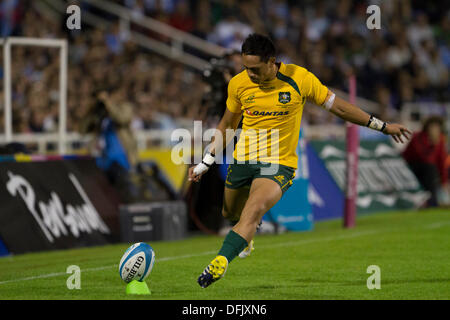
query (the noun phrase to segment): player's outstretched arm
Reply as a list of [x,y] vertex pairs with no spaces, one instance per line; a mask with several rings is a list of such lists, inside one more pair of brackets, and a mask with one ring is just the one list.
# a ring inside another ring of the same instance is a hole
[[206,173],[209,168],[215,161],[215,155],[223,150],[227,145],[230,139],[234,137],[227,137],[226,133],[227,129],[231,129],[236,130],[242,116],[242,113],[235,113],[226,108],[225,112],[221,120],[216,129],[216,132],[212,142],[211,147],[208,151],[202,162],[195,166],[189,168],[189,181],[198,182],[203,174]]
[[404,137],[407,141],[413,133],[403,125],[394,123],[390,123],[384,122],[367,113],[358,107],[338,97],[332,92],[328,90],[328,95],[323,106],[325,108],[337,116],[345,120],[362,126],[366,126],[378,131],[380,131],[387,135],[391,135],[397,143],[404,143],[403,139]]

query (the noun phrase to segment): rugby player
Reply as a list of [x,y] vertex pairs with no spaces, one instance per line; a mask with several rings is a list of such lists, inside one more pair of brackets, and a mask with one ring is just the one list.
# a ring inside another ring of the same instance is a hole
[[380,120],[338,97],[319,81],[317,77],[303,67],[276,61],[276,48],[268,37],[258,34],[252,34],[243,42],[241,54],[245,70],[233,77],[228,84],[228,95],[225,112],[216,129],[216,134],[221,135],[221,139],[214,139],[202,162],[196,166],[189,169],[189,181],[198,182],[201,177],[215,161],[216,157],[227,145],[226,129],[236,129],[242,116],[243,122],[241,135],[235,149],[233,156],[238,161],[230,164],[225,184],[224,200],[222,212],[224,217],[236,224],[225,238],[222,246],[217,255],[198,278],[199,284],[203,289],[224,276],[230,262],[237,256],[245,257],[250,254],[253,247],[253,238],[259,223],[265,213],[280,200],[282,196],[291,185],[297,165],[296,149],[298,142],[302,113],[306,100],[313,102],[346,121],[371,128],[392,136],[395,141],[403,143],[403,139],[409,139],[410,131],[401,124],[387,123]]

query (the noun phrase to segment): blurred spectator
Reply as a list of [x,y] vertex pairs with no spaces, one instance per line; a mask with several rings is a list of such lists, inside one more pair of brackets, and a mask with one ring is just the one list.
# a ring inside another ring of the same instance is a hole
[[307,39],[311,41],[319,41],[329,26],[330,22],[326,15],[326,8],[323,1],[320,1],[318,5],[313,10],[312,18],[307,21],[306,30],[305,34]]
[[433,30],[429,24],[427,15],[423,12],[419,12],[414,22],[409,26],[408,31],[408,37],[411,44],[414,49],[418,49],[420,45],[423,41],[429,40],[433,40],[434,35],[433,34]]
[[20,0],[3,0],[0,4],[0,36],[3,37],[9,36],[13,34],[17,31],[18,23],[20,20],[21,13]]
[[150,11],[150,6],[145,4],[148,3],[143,0],[125,0],[124,3],[126,6],[132,10],[132,16],[136,18],[142,17],[145,16],[148,11]]
[[120,192],[124,201],[128,202],[137,197],[137,192],[131,180],[132,176],[131,174],[135,172],[138,160],[137,145],[130,126],[133,116],[133,107],[127,100],[120,89],[106,91],[106,90],[99,89],[93,93],[92,98],[93,104],[87,108],[80,125],[79,130],[83,133],[92,133],[97,136],[101,153],[101,156],[97,158],[97,164],[106,174],[111,184],[115,186]]
[[127,41],[127,35],[120,32],[120,27],[118,23],[117,23],[112,26],[110,30],[105,36],[105,41],[109,51],[115,54],[121,54],[123,50],[123,43]]
[[176,6],[175,12],[170,16],[169,23],[172,26],[180,30],[187,32],[192,32],[194,29],[194,21],[192,16],[189,10],[189,5],[187,1],[180,1]]
[[426,69],[428,80],[429,78],[430,83],[433,88],[447,88],[449,84],[448,79],[448,70],[444,64],[441,58],[439,53],[436,48],[433,48],[430,53],[430,58],[427,62],[425,66],[425,71]]
[[446,148],[446,138],[444,134],[443,120],[439,117],[431,117],[423,124],[423,129],[419,132],[414,134],[407,147],[403,152],[403,156],[425,190],[431,192],[431,198],[429,201],[429,206],[438,206],[438,191],[442,188],[450,192],[448,181],[448,172],[446,168],[447,153]]
[[223,20],[220,21],[216,26],[212,34],[210,34],[209,40],[213,41],[220,45],[229,49],[240,50],[243,42],[247,36],[253,32],[253,29],[249,26],[239,21],[234,13],[228,12]]

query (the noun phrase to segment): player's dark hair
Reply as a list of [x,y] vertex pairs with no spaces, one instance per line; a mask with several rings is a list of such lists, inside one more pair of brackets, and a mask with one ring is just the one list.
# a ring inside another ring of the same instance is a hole
[[425,132],[428,132],[429,127],[434,124],[440,125],[439,126],[443,134],[445,131],[444,121],[443,121],[442,117],[438,116],[431,116],[424,121],[423,125],[423,129],[421,129]]
[[259,34],[254,33],[249,35],[245,40],[242,46],[241,53],[245,55],[252,55],[259,56],[262,62],[268,62],[269,59],[276,56],[276,49],[273,43],[269,37]]

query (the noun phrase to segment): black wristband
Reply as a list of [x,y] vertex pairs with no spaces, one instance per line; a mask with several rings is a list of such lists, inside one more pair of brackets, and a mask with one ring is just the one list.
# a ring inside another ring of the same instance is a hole
[[[215,163],[215,155],[212,153],[208,151],[206,154],[207,155],[203,158],[201,163],[202,163],[209,168],[210,167]],[[212,158],[212,160],[211,162],[209,158],[208,160],[209,164],[204,161],[207,157]]]
[[370,127],[370,123],[371,124],[374,117],[372,116],[374,115],[371,115],[367,125],[365,126]]
[[208,167],[208,168],[212,166],[206,163],[202,160],[202,163]]
[[378,119],[372,115],[371,115],[368,123],[367,126],[368,127],[370,128],[384,133],[383,131],[386,127],[387,123]]
[[380,131],[385,134],[387,134],[383,131],[386,129],[387,123],[388,122],[384,122],[382,127]]

